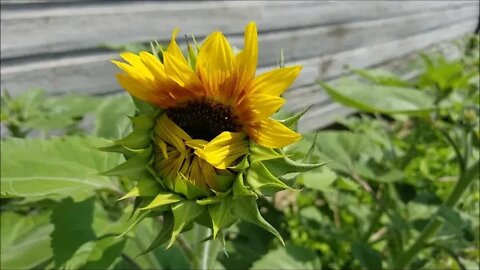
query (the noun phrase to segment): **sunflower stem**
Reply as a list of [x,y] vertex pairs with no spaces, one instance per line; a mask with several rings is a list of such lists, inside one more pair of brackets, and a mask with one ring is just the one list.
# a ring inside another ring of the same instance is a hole
[[192,269],[208,269],[209,262],[209,258],[211,243],[212,240],[204,240],[209,237],[209,229],[200,225],[195,225],[195,239],[196,243],[194,251],[195,255],[195,260],[192,260]]
[[201,268],[199,269],[206,270],[208,269],[209,261],[209,255],[210,251],[211,243],[212,240],[207,240],[209,241],[206,241],[203,249],[201,261]]

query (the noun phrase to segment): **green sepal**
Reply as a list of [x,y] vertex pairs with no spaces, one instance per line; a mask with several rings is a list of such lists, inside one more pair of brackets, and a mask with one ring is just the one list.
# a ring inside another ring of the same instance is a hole
[[151,135],[154,123],[154,119],[150,116],[144,115],[138,115],[140,116],[130,117],[133,125],[133,131],[125,137],[119,140],[115,141],[115,143],[121,145],[134,149],[140,149],[147,148],[151,143]]
[[129,117],[132,123],[133,127],[133,129],[136,129],[149,130],[153,128],[155,122],[155,118],[153,116],[149,115],[136,115],[138,116]]
[[228,190],[232,187],[232,183],[234,182],[236,174],[234,174],[230,172],[227,171],[227,173],[217,174],[215,178],[215,182],[217,186],[217,188],[216,189],[221,192],[224,192]]
[[254,197],[258,196],[244,184],[243,174],[241,173],[239,173],[236,178],[233,185],[232,190],[234,198],[234,199],[238,197],[245,196],[256,196]]
[[154,105],[147,103],[131,95],[132,101],[133,99],[134,104],[137,109],[139,114],[143,115],[147,115],[154,116],[158,115],[161,111],[159,108]]
[[139,254],[137,257],[145,254],[153,250],[167,242],[171,236],[173,231],[174,225],[174,218],[171,212],[165,212],[163,216],[163,225],[160,231],[155,239],[147,249]]
[[284,157],[284,155],[280,153],[275,149],[262,146],[257,144],[252,141],[250,143],[250,158],[249,156],[250,164],[252,165],[257,162],[262,162],[260,161],[282,158]]
[[283,245],[285,245],[283,239],[278,231],[262,217],[259,211],[257,206],[255,197],[251,196],[246,197],[240,197],[233,200],[233,205],[232,210],[234,215],[239,218],[246,221],[254,224],[270,232],[280,240]]
[[287,157],[280,159],[268,160],[263,162],[270,172],[272,174],[277,177],[279,177],[285,174],[295,172],[306,172],[325,165],[327,162],[322,163],[308,164],[295,161]]
[[312,143],[308,151],[303,159],[303,162],[308,163],[312,162],[313,156],[314,151],[315,153],[316,146],[316,142],[318,134],[318,132],[316,132]]
[[280,190],[289,189],[293,189],[270,173],[270,172],[261,161],[257,163],[253,164],[248,171],[246,177],[246,181],[251,188],[256,192],[260,194],[270,194]]
[[125,176],[130,177],[136,179],[140,179],[150,175],[147,169],[150,160],[152,156],[152,149],[150,148],[145,149],[145,150],[129,159],[125,162],[110,170],[101,173],[101,175],[108,176]]
[[180,175],[173,181],[174,187],[174,191],[183,195],[187,197],[187,199],[191,200],[202,197],[209,196],[210,192],[207,190],[203,190],[198,187],[194,185],[187,179],[182,175]]
[[173,193],[166,192],[162,192],[157,194],[153,200],[147,205],[139,209],[141,210],[145,210],[167,205],[175,203],[183,200],[184,199],[180,196]]
[[171,235],[170,241],[167,246],[168,249],[175,241],[178,236],[187,225],[189,224],[205,210],[205,207],[199,205],[193,201],[184,200],[178,203],[172,207],[172,211],[174,216],[174,224],[173,229]]
[[215,192],[216,195],[196,200],[197,204],[201,205],[205,205],[214,204],[221,202],[223,200],[231,193],[230,190],[229,191],[223,192]]
[[231,211],[233,204],[231,196],[225,198],[220,202],[216,204],[212,204],[207,206],[208,212],[211,218],[212,224],[213,238],[215,239],[219,231],[223,226],[227,218],[231,213]]
[[136,186],[131,189],[127,194],[123,196],[119,199],[117,200],[121,200],[132,197],[140,197],[138,196],[145,197],[154,196],[163,190],[159,187],[159,186],[158,182],[151,178],[141,178],[137,180],[137,182]]
[[148,210],[146,211],[139,211],[137,215],[130,225],[127,228],[124,232],[117,236],[116,237],[116,238],[120,238],[124,236],[129,232],[137,225],[143,220],[150,214],[150,211]]
[[152,54],[162,63],[163,63],[163,51],[164,49],[162,45],[158,43],[159,42],[155,40],[151,42],[150,41],[150,46]]
[[242,172],[249,168],[249,164],[247,156],[247,154],[237,165],[229,167],[229,169],[234,171],[237,172]]
[[195,50],[188,41],[188,37],[187,39],[187,43],[188,61],[189,63],[191,68],[194,70],[196,70],[196,64],[197,52],[196,54]]
[[301,117],[313,107],[313,105],[312,105],[290,117],[283,120],[280,120],[280,123],[290,128],[294,127],[298,122]]
[[109,152],[120,153],[124,155],[126,159],[129,159],[134,156],[142,152],[144,150],[142,149],[131,149],[123,145],[115,144],[108,146],[100,147],[96,148],[100,151]]
[[159,183],[162,188],[163,189],[165,190],[166,189],[164,181],[162,181],[155,171],[152,167],[151,165],[149,166],[147,166],[147,170],[150,174],[151,177],[158,183]]
[[203,211],[199,216],[194,219],[194,223],[205,227],[207,228],[211,228],[213,227],[211,218],[208,212],[209,211]]

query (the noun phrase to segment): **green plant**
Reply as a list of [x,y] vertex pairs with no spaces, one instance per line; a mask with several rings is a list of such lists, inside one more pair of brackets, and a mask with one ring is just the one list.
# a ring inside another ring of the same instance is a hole
[[[404,80],[401,75],[383,70],[353,70],[356,76],[334,85],[322,83],[326,91],[337,101],[357,109],[359,113],[341,120],[336,130],[325,130],[305,135],[303,140],[283,150],[291,159],[305,163],[305,152],[312,163],[328,163],[324,166],[303,174],[287,173],[279,179],[301,190],[287,191],[258,200],[259,210],[266,221],[274,226],[285,241],[285,247],[273,235],[247,222],[237,222],[224,231],[225,241],[206,241],[209,235],[198,225],[180,235],[170,249],[161,246],[139,257],[162,231],[162,218],[149,218],[133,226],[135,200],[116,201],[134,187],[125,177],[107,176],[98,174],[126,161],[123,155],[98,151],[98,147],[131,133],[129,116],[134,116],[136,108],[128,95],[94,97],[74,95],[50,97],[39,91],[28,91],[17,97],[2,95],[2,124],[8,128],[10,134],[2,139],[0,195],[1,233],[1,269],[189,269],[199,265],[209,269],[360,269],[401,268],[436,269],[441,268],[478,269],[480,199],[478,173],[480,127],[479,128],[478,37],[466,41],[470,50],[463,51],[460,59],[448,60],[437,54],[426,54],[419,60],[426,63],[414,79]],[[279,118],[285,118],[286,114],[280,111]],[[462,51],[466,42],[460,42]],[[129,227],[133,228],[119,238]]]

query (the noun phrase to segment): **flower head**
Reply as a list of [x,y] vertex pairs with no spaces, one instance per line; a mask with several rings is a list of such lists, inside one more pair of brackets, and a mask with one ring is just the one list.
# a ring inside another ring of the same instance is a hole
[[138,184],[124,197],[142,197],[141,210],[160,210],[174,215],[164,215],[164,219],[173,216],[172,242],[185,225],[194,221],[203,214],[209,216],[214,237],[221,228],[231,224],[237,217],[256,223],[277,235],[277,231],[262,219],[255,204],[256,197],[268,191],[289,188],[268,170],[267,161],[291,162],[278,149],[298,141],[301,136],[279,121],[270,118],[286,101],[280,96],[293,82],[301,70],[300,66],[279,68],[256,76],[258,49],[257,31],[255,23],[251,22],[246,26],[244,49],[235,55],[230,44],[221,32],[214,32],[207,37],[196,52],[189,46],[189,58],[185,57],[176,42],[177,29],[173,32],[171,41],[167,49],[161,52],[161,56],[143,51],[138,54],[128,53],[120,54],[126,62],[112,61],[124,72],[117,75],[118,81],[136,100],[138,110],[136,116],[132,118],[134,128],[132,133],[106,150],[123,152],[128,161],[107,173],[120,175],[125,169],[140,165],[141,169],[127,176]]

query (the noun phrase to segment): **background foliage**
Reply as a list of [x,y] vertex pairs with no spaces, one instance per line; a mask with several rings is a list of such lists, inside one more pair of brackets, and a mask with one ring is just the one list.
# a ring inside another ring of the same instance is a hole
[[[171,249],[158,248],[149,253],[137,256],[149,247],[161,227],[157,219],[146,219],[126,234],[122,235],[131,224],[132,200],[116,201],[132,186],[124,179],[97,174],[123,162],[123,156],[96,150],[110,140],[121,138],[129,131],[129,115],[133,115],[134,105],[126,95],[96,96],[69,95],[47,98],[42,90],[30,90],[17,97],[10,97],[6,91],[2,92],[1,116],[3,132],[1,155],[1,269],[181,269],[202,267],[220,269],[374,269],[407,267],[426,269],[479,269],[480,194],[478,176],[479,144],[479,38],[469,38],[459,42],[460,58],[451,61],[438,53],[422,54],[402,70],[416,73],[413,78],[405,79],[401,72],[351,69],[352,74],[331,84],[320,83],[334,100],[356,109],[360,112],[341,120],[329,129],[306,135],[304,140],[286,149],[292,157],[301,161],[314,143],[312,157],[314,162],[328,162],[327,166],[299,175],[286,175],[283,180],[296,185],[302,191],[284,191],[259,200],[261,214],[279,230],[286,242],[285,247],[268,232],[248,223],[237,223],[228,230],[225,243],[202,241],[208,236],[197,226],[183,234]],[[205,255],[205,245],[211,245]]]

